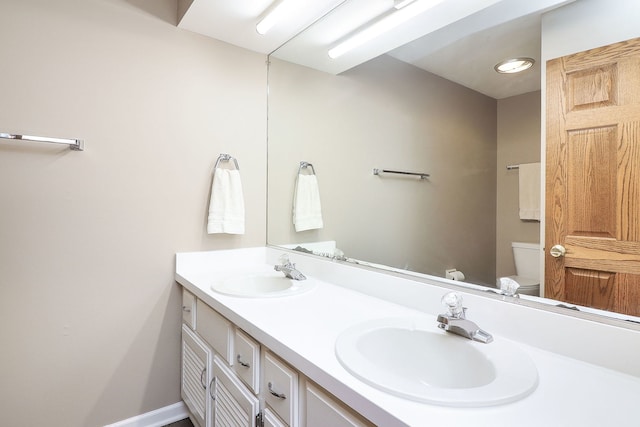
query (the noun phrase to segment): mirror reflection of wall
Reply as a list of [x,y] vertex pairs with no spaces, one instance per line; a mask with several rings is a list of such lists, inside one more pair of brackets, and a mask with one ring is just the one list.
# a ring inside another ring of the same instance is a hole
[[[349,257],[443,277],[446,269],[455,268],[465,273],[467,281],[494,286],[495,282],[496,250],[496,208],[497,100],[386,56],[382,56],[338,76],[334,76],[271,58],[269,89],[269,243],[279,245],[331,240]],[[301,160],[313,162],[319,179],[325,227],[320,230],[295,233],[291,219],[292,193],[298,166]],[[373,176],[373,168],[414,171],[431,174],[429,179],[390,175]],[[532,127],[539,129],[539,114],[531,119],[538,120]],[[530,149],[539,154],[539,142]],[[539,101],[530,108],[539,108]]]

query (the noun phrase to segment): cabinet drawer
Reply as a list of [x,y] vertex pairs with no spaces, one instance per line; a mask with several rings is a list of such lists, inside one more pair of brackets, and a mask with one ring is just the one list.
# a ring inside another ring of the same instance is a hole
[[183,288],[182,297],[182,312],[183,322],[188,325],[191,329],[195,330],[196,326],[196,297],[190,292]]
[[338,427],[374,427],[373,425],[342,403],[333,398],[319,388],[305,380],[304,393],[304,398],[306,410],[304,411],[305,417],[305,427],[323,427],[327,426]]
[[259,380],[260,346],[255,340],[239,329],[236,329],[235,334],[234,345],[235,355],[233,369],[241,380],[256,394],[259,392]]
[[233,325],[225,318],[200,300],[197,300],[196,315],[196,330],[201,337],[229,364],[233,364]]
[[291,427],[298,427],[299,423],[298,416],[298,375],[296,371],[291,368],[270,352],[265,351],[262,367],[264,374],[262,385],[262,390],[266,403],[285,423]]

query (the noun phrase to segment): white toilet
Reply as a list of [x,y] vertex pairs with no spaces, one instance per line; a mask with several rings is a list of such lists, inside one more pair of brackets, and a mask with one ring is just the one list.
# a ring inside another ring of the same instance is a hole
[[508,277],[516,281],[520,286],[517,292],[520,294],[539,296],[540,292],[540,244],[534,243],[512,242],[512,249],[514,257],[516,270],[516,275]]

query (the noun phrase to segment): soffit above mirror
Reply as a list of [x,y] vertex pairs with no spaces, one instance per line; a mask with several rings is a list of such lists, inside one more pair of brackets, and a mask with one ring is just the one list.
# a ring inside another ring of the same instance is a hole
[[[180,20],[179,27],[260,53],[269,54],[286,61],[333,74],[341,73],[385,53],[413,65],[494,98],[499,99],[540,89],[540,17],[544,12],[576,0],[541,0],[533,2],[524,2],[520,0],[470,0],[442,1],[416,17],[335,59],[328,57],[328,49],[360,27],[393,9],[394,0],[295,0],[298,8],[293,18],[280,22],[264,35],[257,34],[256,27],[258,20],[276,1],[270,0],[238,0],[231,2],[216,0],[194,0]],[[498,62],[515,56],[527,56],[537,60],[536,66],[515,78],[497,75],[492,67]],[[331,13],[311,26],[309,25],[330,11]]]

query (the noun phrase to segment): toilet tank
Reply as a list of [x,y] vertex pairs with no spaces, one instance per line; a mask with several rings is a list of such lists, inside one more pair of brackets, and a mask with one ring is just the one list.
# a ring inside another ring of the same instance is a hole
[[538,280],[540,271],[540,245],[536,243],[512,242],[512,248],[515,262],[516,272],[517,275],[523,277]]

